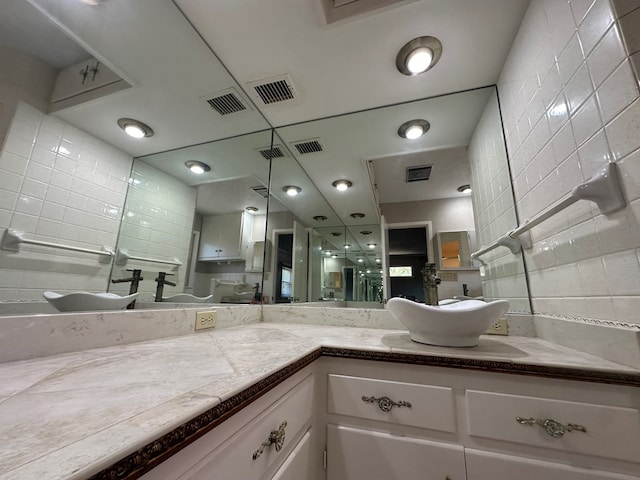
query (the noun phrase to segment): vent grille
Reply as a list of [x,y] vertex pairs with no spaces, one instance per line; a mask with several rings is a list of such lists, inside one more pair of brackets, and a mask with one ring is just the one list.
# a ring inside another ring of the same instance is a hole
[[268,193],[268,188],[263,186],[253,186],[255,187],[251,187],[251,188],[255,193],[263,198],[268,198],[269,192]]
[[431,164],[419,166],[407,167],[406,172],[406,182],[410,182],[423,181],[429,180],[432,168]]
[[249,83],[248,86],[255,91],[257,100],[266,106],[281,102],[290,101],[297,98],[295,89],[288,75],[285,74],[277,77],[273,77]]
[[237,92],[234,88],[230,88],[223,91],[202,97],[210,107],[218,113],[223,116],[247,110],[248,108],[247,104]]
[[258,150],[260,154],[264,159],[269,160],[277,158],[282,158],[286,156],[281,145],[274,145],[272,148],[266,147]]
[[297,151],[301,154],[307,154],[320,152],[324,151],[322,144],[316,139],[311,139],[313,140],[308,140],[297,142],[293,144]]

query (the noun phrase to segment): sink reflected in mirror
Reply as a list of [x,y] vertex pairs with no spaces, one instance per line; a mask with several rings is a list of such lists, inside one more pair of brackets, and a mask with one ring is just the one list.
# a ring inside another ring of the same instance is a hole
[[386,307],[393,317],[409,330],[411,339],[417,342],[431,345],[457,347],[472,347],[477,345],[480,335],[505,314],[509,307],[509,302],[505,300],[497,300],[490,302],[486,302],[479,300],[466,300],[439,306],[431,306],[401,298],[392,298],[387,303]]
[[111,293],[103,293],[75,292],[67,294],[60,294],[55,292],[47,291],[43,293],[43,297],[60,312],[100,311],[123,310],[138,297],[139,293],[123,296]]

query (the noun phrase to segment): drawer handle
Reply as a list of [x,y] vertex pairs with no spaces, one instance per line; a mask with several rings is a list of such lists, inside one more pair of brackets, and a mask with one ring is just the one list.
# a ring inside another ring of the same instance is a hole
[[555,438],[563,437],[566,432],[578,431],[586,433],[587,431],[585,427],[580,425],[568,423],[566,426],[557,421],[552,419],[543,419],[525,418],[517,416],[516,421],[523,425],[538,425],[543,427],[547,434]]
[[391,411],[393,407],[406,407],[411,408],[412,406],[410,402],[404,401],[396,402],[385,396],[377,398],[378,397],[370,397],[362,396],[362,401],[369,403],[377,403],[380,410],[386,413]]
[[273,445],[277,453],[283,448],[285,437],[285,429],[287,425],[287,421],[285,419],[280,425],[278,429],[271,431],[268,438],[261,445],[259,449],[254,452],[252,456],[253,460],[255,460],[262,455],[265,448]]

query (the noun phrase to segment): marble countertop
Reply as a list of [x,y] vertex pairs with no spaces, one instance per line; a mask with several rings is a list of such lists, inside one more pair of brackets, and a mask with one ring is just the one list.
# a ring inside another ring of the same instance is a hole
[[428,358],[467,359],[546,368],[561,368],[575,371],[638,376],[640,384],[640,371],[535,338],[483,336],[475,348],[454,348],[434,347],[413,343],[406,331],[362,328],[270,323],[256,323],[164,339],[0,364],[0,466],[0,479],[83,479],[89,477],[196,416],[288,365],[321,348],[330,354],[342,351],[403,354]]

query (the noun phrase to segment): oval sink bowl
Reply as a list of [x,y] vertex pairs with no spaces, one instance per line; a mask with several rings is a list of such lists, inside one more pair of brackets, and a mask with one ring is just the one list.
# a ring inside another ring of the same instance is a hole
[[205,297],[198,297],[191,294],[183,293],[182,294],[178,294],[171,296],[162,298],[162,302],[187,303],[205,303],[211,300],[214,295],[210,295]]
[[421,343],[440,346],[461,347],[469,347],[478,345],[479,336],[501,317],[508,310],[509,302],[505,300],[486,302],[479,300],[467,300],[440,306],[431,306],[401,298],[392,298],[387,302],[386,306],[390,313],[404,326],[408,329],[412,340]]
[[42,294],[46,300],[60,312],[72,312],[102,310],[119,310],[124,308],[137,298],[140,293],[136,293],[126,296],[121,296],[111,293],[101,293],[75,292],[63,295],[55,292],[47,291]]

